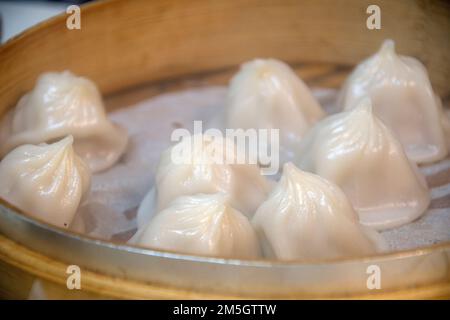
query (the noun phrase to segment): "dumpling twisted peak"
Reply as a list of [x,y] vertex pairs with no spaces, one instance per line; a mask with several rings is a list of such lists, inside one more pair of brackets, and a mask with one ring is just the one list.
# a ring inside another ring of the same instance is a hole
[[32,216],[51,224],[66,228],[70,225],[80,203],[90,187],[90,171],[84,163],[74,152],[72,147],[73,137],[69,136],[52,144],[30,145],[23,145],[10,152],[0,163],[0,196]]
[[[235,158],[237,149],[232,140],[224,138],[199,134],[187,137],[177,144],[163,152],[157,171],[155,181],[155,186],[145,197],[138,210],[138,226],[145,224],[153,214],[167,207],[171,201],[180,196],[202,193],[209,194],[220,192],[229,195],[231,205],[238,210],[248,216],[252,216],[259,204],[263,201],[270,190],[271,186],[269,182],[260,172],[260,168],[255,164],[235,164]],[[174,156],[180,150],[188,151],[181,154],[175,162]]]
[[441,122],[443,111],[438,97],[433,90],[425,67],[418,60],[411,57],[397,55],[393,40],[386,40],[378,52],[358,65],[347,80],[340,93],[339,105],[346,110],[355,108],[360,100],[365,97],[371,98],[374,112],[391,130],[395,132],[409,157],[415,162],[422,163],[437,161],[445,157],[447,153],[447,142]]
[[34,89],[22,97],[15,108],[4,118],[2,125],[3,129],[0,135],[0,155],[4,155],[16,146],[27,143],[36,144],[53,141],[72,134],[74,138],[74,148],[94,172],[108,168],[115,163],[124,151],[128,140],[125,130],[111,123],[107,118],[101,96],[95,84],[86,78],[76,76],[67,70],[60,73],[52,72],[43,74],[39,77]]
[[280,129],[280,149],[284,158],[289,158],[290,151],[301,139],[310,126],[325,115],[321,107],[312,94],[309,89],[288,65],[278,60],[272,59],[256,59],[242,65],[240,70],[232,79],[229,88],[226,105],[226,128],[259,129]]
[[413,221],[425,212],[430,200],[428,189],[425,180],[418,170],[416,165],[408,159],[401,145],[387,127],[373,114],[370,105],[370,100],[366,98],[354,109],[331,116],[318,123],[305,137],[297,150],[296,163],[301,169],[315,173],[335,183],[342,188],[359,214],[361,223],[380,229],[395,227]]
[[344,193],[335,185],[316,175],[299,170],[291,163],[286,163],[283,168],[283,175],[268,198],[258,209],[252,221],[255,228],[262,241],[265,254],[284,260],[312,260],[365,255],[372,254],[384,248],[384,241],[376,232],[359,224],[358,217]]
[[180,197],[173,201],[169,207],[158,214],[141,230],[134,240],[137,244],[165,250],[170,250],[185,253],[230,258],[257,258],[260,254],[259,244],[255,233],[248,219],[241,213],[230,206],[226,195],[219,193],[207,195],[203,194]]

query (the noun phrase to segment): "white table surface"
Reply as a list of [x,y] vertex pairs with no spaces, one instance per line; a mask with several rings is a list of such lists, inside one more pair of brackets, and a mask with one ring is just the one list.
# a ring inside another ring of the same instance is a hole
[[71,3],[38,2],[34,1],[33,2],[19,1],[0,1],[0,14],[3,22],[2,25],[2,37],[1,41],[2,43],[26,29],[38,23],[62,12],[64,12]]

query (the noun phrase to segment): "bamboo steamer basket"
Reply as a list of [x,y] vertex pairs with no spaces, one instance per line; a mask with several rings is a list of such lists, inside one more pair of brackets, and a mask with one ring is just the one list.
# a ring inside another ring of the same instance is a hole
[[[129,1],[112,0],[93,3],[81,8],[81,30],[68,30],[64,14],[33,27],[0,47],[0,116],[15,106],[20,96],[31,89],[40,72],[68,70],[95,80],[105,96],[108,108],[113,108],[159,93],[191,85],[225,84],[241,62],[257,57],[275,57],[290,63],[308,84],[338,88],[353,65],[376,50],[384,38],[394,38],[400,52],[419,58],[427,67],[435,90],[442,97],[445,105],[450,99],[450,57],[450,5],[444,1],[376,1],[381,9],[381,30],[366,29],[367,9],[371,1],[348,0],[344,1],[207,1],[193,0],[188,3],[168,0],[148,1],[141,0]],[[450,243],[371,257],[320,262],[241,261],[191,256],[127,246],[119,243],[102,241],[60,229],[29,218],[17,209],[0,199],[0,296],[4,298],[26,298],[38,293],[49,298],[377,298],[450,298]],[[74,263],[82,269],[81,290],[68,290],[66,268]],[[367,268],[377,264],[382,272],[382,289],[367,290]]]

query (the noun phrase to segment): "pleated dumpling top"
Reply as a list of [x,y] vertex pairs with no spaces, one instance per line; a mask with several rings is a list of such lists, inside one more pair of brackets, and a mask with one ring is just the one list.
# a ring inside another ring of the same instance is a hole
[[329,117],[318,123],[305,137],[297,150],[296,164],[303,170],[315,173],[337,184],[346,194],[359,214],[362,223],[380,229],[395,227],[411,222],[423,214],[426,210],[430,201],[429,191],[424,178],[413,161],[409,160],[396,136],[373,113],[369,98],[362,100],[356,108]]
[[220,192],[229,195],[229,201],[233,207],[249,217],[253,215],[259,205],[266,197],[271,187],[271,183],[262,175],[258,165],[248,163],[238,164],[236,156],[237,148],[231,139],[203,134],[196,134],[184,138],[178,143],[164,151],[161,156],[155,179],[155,185],[147,194],[139,207],[137,219],[139,227],[148,222],[151,216],[165,208],[175,199],[180,196],[193,195],[200,193],[211,194]]
[[58,73],[54,72],[44,73],[38,79],[34,88],[20,99],[16,107],[5,117],[0,125],[0,156],[4,156],[9,151],[22,144],[36,144],[55,141],[69,135],[74,137],[74,147],[77,153],[88,165],[93,172],[101,171],[110,167],[118,160],[125,150],[128,139],[126,130],[110,122],[106,115],[102,98],[95,84],[88,79],[77,76],[68,71]]
[[447,154],[447,138],[442,125],[442,119],[444,115],[440,99],[433,91],[427,71],[420,61],[411,57],[398,55],[395,51],[394,42],[390,40],[386,40],[378,52],[358,65],[347,80],[341,91],[339,104],[344,110],[354,109],[362,98],[369,97],[372,101],[374,113],[395,133],[402,144],[408,156],[417,163],[428,163],[443,159]]
[[326,115],[310,90],[288,65],[281,61],[274,59],[255,59],[242,65],[239,72],[235,75],[231,81],[226,101],[226,127],[237,129],[279,129],[280,149],[282,161],[290,158],[292,150],[311,126],[318,120]]
[[183,196],[176,199],[165,209],[159,213],[146,225],[141,229],[131,242],[157,249],[174,251],[182,253],[203,255],[227,258],[237,258],[252,259],[260,256],[260,250],[257,237],[247,217],[230,205],[225,194],[218,193],[216,194],[199,194],[191,196]]
[[284,260],[310,261],[369,255],[385,249],[385,242],[377,232],[360,224],[356,213],[344,193],[334,184],[316,175],[299,170],[291,163],[284,164],[282,177],[271,193],[266,201],[261,204],[252,220],[254,226],[261,240],[263,250],[266,256]]
[[54,225],[64,228],[69,227],[81,202],[90,189],[90,172],[87,166],[75,153],[72,146],[73,138],[69,136],[52,144],[24,145],[12,150],[0,163],[0,197],[15,205],[29,215]]

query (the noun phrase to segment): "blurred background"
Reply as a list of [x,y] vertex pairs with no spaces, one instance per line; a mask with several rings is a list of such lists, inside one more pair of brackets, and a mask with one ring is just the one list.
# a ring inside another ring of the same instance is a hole
[[2,43],[26,29],[46,19],[65,11],[68,6],[72,4],[80,4],[90,2],[90,0],[74,0],[70,1],[60,0],[45,1],[41,0],[15,1],[6,1],[0,0],[0,41]]

